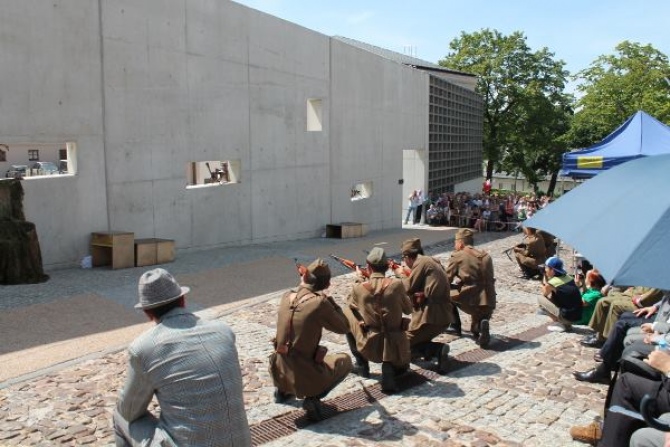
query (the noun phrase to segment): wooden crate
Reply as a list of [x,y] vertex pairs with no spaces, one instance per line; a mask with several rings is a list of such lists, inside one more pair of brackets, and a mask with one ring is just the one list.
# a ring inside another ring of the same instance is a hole
[[156,239],[156,263],[159,264],[173,262],[175,257],[175,244],[174,240],[164,239]]
[[91,236],[91,246],[92,264],[94,267],[107,265],[111,265],[112,269],[127,268],[134,266],[134,233],[130,232],[112,231],[110,232],[94,232]]
[[174,240],[153,238],[148,238],[144,239],[139,239],[135,241],[135,265],[139,267],[143,266],[167,263],[174,261]]
[[367,232],[367,226],[360,223],[350,222],[345,222],[338,224],[330,224],[326,226],[326,237],[331,238],[351,238],[360,237],[364,236]]

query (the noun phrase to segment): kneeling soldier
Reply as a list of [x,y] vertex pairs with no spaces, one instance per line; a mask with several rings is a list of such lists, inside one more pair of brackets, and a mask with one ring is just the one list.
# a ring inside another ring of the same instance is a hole
[[431,341],[438,336],[454,321],[452,304],[449,295],[450,286],[446,272],[440,261],[429,256],[424,256],[419,238],[405,240],[401,247],[402,257],[406,265],[411,271],[408,276],[401,267],[396,268],[395,273],[397,277],[401,277],[406,292],[412,301],[413,308],[411,321],[407,333],[413,358],[422,356],[425,360],[429,361],[437,357],[438,369],[439,373],[446,373],[450,345]]
[[345,353],[326,355],[326,348],[319,345],[323,328],[339,334],[345,334],[349,332],[348,322],[341,309],[330,296],[322,292],[329,287],[331,274],[328,266],[322,259],[316,259],[307,269],[297,290],[291,290],[282,297],[279,307],[275,343],[275,351],[270,357],[270,373],[276,387],[275,402],[282,402],[292,395],[304,399],[303,406],[309,419],[315,421],[323,419],[321,400],[348,375],[352,368],[351,358]]
[[344,313],[349,321],[351,332],[347,334],[347,340],[356,362],[354,372],[364,377],[369,377],[369,362],[382,363],[382,391],[393,392],[398,390],[396,376],[405,373],[409,367],[410,357],[409,341],[405,332],[409,319],[404,319],[402,314],[411,314],[412,306],[401,281],[394,278],[386,278],[385,273],[388,268],[388,261],[383,249],[375,246],[366,258],[370,280],[354,285],[344,308]]
[[[473,232],[469,229],[459,229],[456,234],[454,242],[454,248],[446,268],[447,273],[450,283],[455,284],[451,291],[451,300],[458,308],[471,316],[471,326],[470,330],[477,343],[483,348],[487,347],[490,340],[489,321],[496,306],[496,297],[494,271],[491,257],[487,252],[473,248]],[[460,316],[458,324],[460,329]]]

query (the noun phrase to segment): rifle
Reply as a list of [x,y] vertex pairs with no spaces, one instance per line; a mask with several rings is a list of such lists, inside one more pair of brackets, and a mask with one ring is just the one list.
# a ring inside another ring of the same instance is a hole
[[391,258],[388,259],[389,268],[390,268],[394,273],[397,268],[402,268],[402,273],[407,276],[410,276],[412,270],[408,268],[403,266],[402,265]]
[[362,266],[357,265],[354,261],[339,257],[333,254],[328,255],[349,269],[355,271],[357,270],[357,268],[361,271],[364,277],[368,278],[370,274],[369,273],[367,268]]
[[510,261],[514,262],[510,254],[511,250],[512,252],[515,247],[516,249],[516,246],[515,246],[508,248],[504,250],[503,249],[503,254],[505,254],[508,258]]
[[523,242],[511,247],[504,250],[503,249],[503,254],[505,254],[508,258],[510,261],[514,262],[510,254],[515,248],[525,248],[526,246],[527,245]]

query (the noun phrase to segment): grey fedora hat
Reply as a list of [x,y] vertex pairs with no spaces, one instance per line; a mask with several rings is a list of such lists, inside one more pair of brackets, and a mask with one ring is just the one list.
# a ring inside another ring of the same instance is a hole
[[135,306],[136,309],[150,309],[161,306],[177,299],[189,292],[190,288],[180,286],[173,276],[166,270],[161,268],[157,268],[146,272],[140,277],[138,288],[139,296],[139,301]]

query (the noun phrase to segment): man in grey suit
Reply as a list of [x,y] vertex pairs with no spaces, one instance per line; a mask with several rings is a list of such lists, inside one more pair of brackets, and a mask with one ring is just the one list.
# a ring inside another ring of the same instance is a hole
[[[139,281],[139,302],[135,307],[142,310],[156,325],[135,339],[129,347],[129,362],[125,386],[121,392],[114,415],[114,424],[117,446],[250,446],[251,439],[242,396],[242,381],[234,335],[227,325],[219,321],[204,321],[184,308],[184,304],[189,288],[180,286],[170,273],[158,267],[143,274]],[[160,406],[160,417],[156,418],[147,408],[155,394]]]

